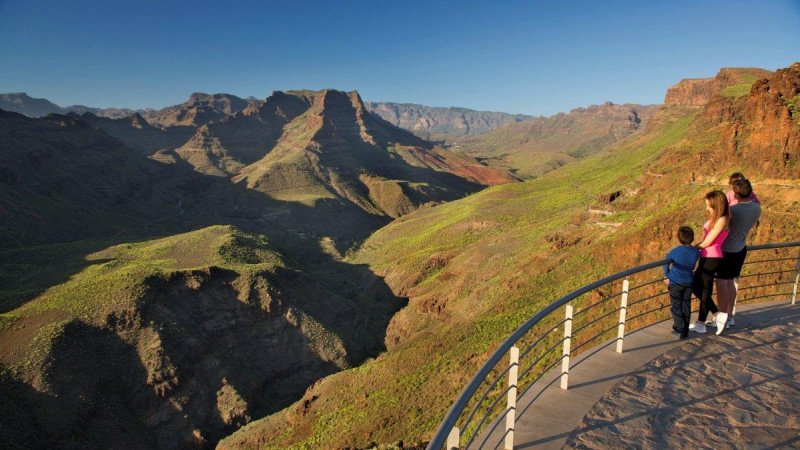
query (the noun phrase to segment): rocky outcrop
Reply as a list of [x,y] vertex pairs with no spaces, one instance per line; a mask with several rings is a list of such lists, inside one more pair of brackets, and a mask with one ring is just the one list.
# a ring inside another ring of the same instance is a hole
[[215,94],[193,93],[187,101],[181,104],[157,110],[148,110],[142,113],[149,122],[163,126],[189,126],[198,127],[213,121],[221,119],[244,110],[258,102],[249,101],[229,94]]
[[717,94],[703,107],[701,118],[707,127],[713,127],[718,132],[717,145],[698,154],[697,167],[702,172],[713,173],[719,166],[740,167],[740,161],[758,162],[758,169],[751,174],[772,178],[797,178],[800,174],[800,113],[797,108],[800,98],[800,63],[795,63],[753,83],[747,95],[735,97]]
[[714,93],[715,87],[715,78],[706,78],[704,79],[685,79],[668,89],[664,102],[666,104],[678,104],[690,106],[703,106],[709,101]]
[[668,89],[664,103],[669,105],[673,104],[698,107],[706,105],[714,96],[727,88],[740,83],[752,82],[759,78],[768,76],[771,72],[762,69],[752,68],[739,69],[729,68],[722,68],[716,76],[717,77],[698,79],[685,79]]
[[249,188],[283,199],[302,197],[306,201],[324,202],[341,210],[351,210],[350,217],[366,214],[374,220],[384,220],[427,204],[452,200],[477,190],[482,186],[516,181],[508,172],[484,166],[473,158],[443,149],[390,124],[367,111],[358,93],[326,90],[317,92],[290,92],[283,95],[296,96],[301,95],[311,101],[307,109],[284,126],[280,137],[260,160],[243,168],[233,177],[233,181],[246,183]]
[[741,122],[734,125],[732,130],[734,151],[739,151],[743,158],[752,161],[763,161],[765,170],[780,178],[800,178],[800,63],[795,63],[788,68],[778,70],[773,76],[761,80],[753,85],[746,103]]

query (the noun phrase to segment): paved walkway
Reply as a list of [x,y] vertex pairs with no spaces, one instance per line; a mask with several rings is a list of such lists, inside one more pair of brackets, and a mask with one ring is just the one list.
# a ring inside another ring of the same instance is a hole
[[[649,410],[657,409],[660,405],[648,405],[641,401],[623,402],[606,401],[602,405],[598,403],[608,393],[619,398],[620,389],[610,392],[619,383],[650,372],[657,374],[664,370],[653,360],[674,349],[711,347],[708,342],[728,342],[728,348],[736,348],[737,340],[753,331],[780,324],[796,329],[800,321],[800,305],[793,307],[786,301],[737,306],[736,327],[725,331],[722,336],[713,336],[713,331],[704,335],[690,334],[690,339],[681,341],[670,336],[671,321],[662,322],[628,334],[625,339],[624,354],[615,353],[615,339],[573,358],[569,378],[569,390],[562,390],[559,386],[560,367],[552,371],[535,384],[518,402],[518,417],[515,429],[515,449],[539,449],[562,448],[565,444],[594,447],[593,443],[603,446],[642,447],[631,442],[615,441],[613,437],[622,422],[633,424],[638,422],[631,420],[620,421],[620,416],[647,420]],[[502,425],[490,430],[492,434],[481,436],[474,444],[474,448],[490,449],[502,448]],[[613,409],[620,405],[627,410],[617,411],[613,418],[602,408]],[[800,349],[800,333],[794,333],[792,345]],[[639,443],[646,446],[661,446],[663,442],[651,440]],[[642,386],[626,389],[628,393],[642,391]],[[754,346],[755,350],[770,351],[769,346]],[[643,434],[636,428],[628,431],[635,436]],[[587,432],[605,433],[603,439]],[[638,404],[638,412],[628,411]],[[707,361],[716,355],[702,357]],[[589,411],[594,413],[582,421]],[[725,372],[735,378],[738,374]],[[739,366],[736,370],[748,370]]]

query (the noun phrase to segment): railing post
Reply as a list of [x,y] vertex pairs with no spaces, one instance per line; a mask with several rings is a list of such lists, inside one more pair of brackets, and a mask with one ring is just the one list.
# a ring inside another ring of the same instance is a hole
[[446,450],[458,450],[460,447],[460,431],[458,427],[453,427],[450,432],[447,439]]
[[798,251],[798,254],[796,266],[796,271],[795,280],[793,286],[792,303],[790,304],[795,305],[796,303],[797,291],[798,285],[798,281],[800,281],[800,251]]
[[516,409],[519,360],[519,348],[515,346],[510,349],[510,366],[508,378],[509,386],[507,397],[506,431],[505,438],[505,450],[513,450],[514,442],[514,430],[516,418]]
[[573,306],[568,304],[566,307],[566,313],[564,329],[564,337],[562,361],[562,373],[560,383],[560,387],[566,391],[568,388],[568,375],[570,364],[570,354],[572,330]]
[[623,353],[623,344],[625,332],[626,315],[627,309],[627,304],[629,289],[629,281],[627,278],[623,281],[621,298],[619,319],[618,330],[618,337],[616,345],[616,353]]

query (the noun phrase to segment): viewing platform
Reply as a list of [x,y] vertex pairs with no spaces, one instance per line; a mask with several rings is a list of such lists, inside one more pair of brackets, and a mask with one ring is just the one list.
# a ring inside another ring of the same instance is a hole
[[427,449],[469,449],[592,448],[777,448],[800,445],[800,315],[796,300],[800,278],[800,242],[751,245],[739,282],[735,325],[717,336],[713,327],[705,334],[692,333],[684,341],[671,334],[670,300],[661,268],[672,260],[655,261],[619,272],[583,286],[542,308],[500,343],[453,403],[430,442]]
[[[624,354],[616,353],[613,340],[585,352],[574,359],[570,371],[569,390],[559,388],[560,367],[540,379],[517,403],[518,413],[515,430],[515,449],[553,449],[567,447],[640,448],[740,448],[750,446],[776,448],[800,445],[800,308],[784,300],[766,303],[738,306],[735,326],[716,336],[712,327],[707,334],[690,333],[690,339],[680,340],[670,335],[671,321],[664,321],[626,335]],[[504,426],[497,420],[470,448],[502,449]]]

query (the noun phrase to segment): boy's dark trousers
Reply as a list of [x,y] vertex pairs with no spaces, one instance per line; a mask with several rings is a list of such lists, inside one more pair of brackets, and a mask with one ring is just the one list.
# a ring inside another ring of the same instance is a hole
[[679,333],[683,337],[688,336],[691,310],[691,304],[692,288],[691,284],[687,285],[676,284],[670,280],[668,287],[671,303],[671,310],[673,321],[673,330]]

